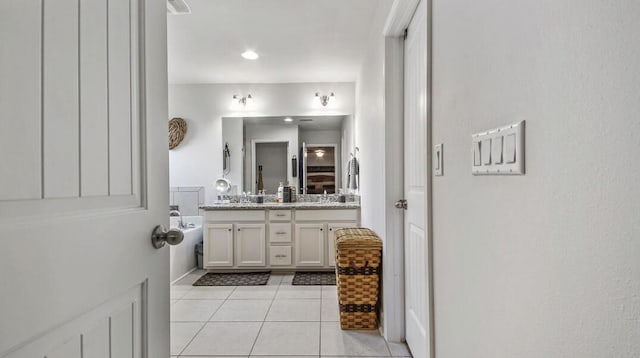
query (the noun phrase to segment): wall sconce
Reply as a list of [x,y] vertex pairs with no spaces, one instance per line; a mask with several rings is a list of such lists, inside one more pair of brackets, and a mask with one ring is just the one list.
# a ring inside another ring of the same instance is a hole
[[323,95],[321,96],[317,91],[315,94],[316,99],[317,97],[322,105],[323,106],[327,106],[327,105],[331,99],[331,98],[335,97],[334,93],[332,92],[331,91],[330,95]]
[[251,104],[252,102],[252,97],[249,93],[246,97],[240,97],[240,95],[233,95],[233,99],[232,104],[241,104],[246,107],[246,106]]

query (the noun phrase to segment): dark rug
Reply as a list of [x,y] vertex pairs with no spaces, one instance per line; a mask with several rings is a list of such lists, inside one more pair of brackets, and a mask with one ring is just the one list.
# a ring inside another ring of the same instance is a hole
[[204,275],[195,282],[192,286],[249,286],[266,285],[270,277],[270,272],[243,272],[241,273],[208,273]]
[[291,285],[336,285],[336,281],[335,272],[331,271],[327,272],[302,272],[296,271]]

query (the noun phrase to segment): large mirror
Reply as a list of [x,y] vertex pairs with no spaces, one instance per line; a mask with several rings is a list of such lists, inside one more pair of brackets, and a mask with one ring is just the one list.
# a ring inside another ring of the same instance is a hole
[[257,193],[262,188],[266,194],[275,194],[280,183],[297,187],[298,193],[317,194],[332,194],[347,186],[348,163],[353,153],[354,142],[353,120],[352,116],[285,116],[281,117],[226,117],[222,119],[223,166],[224,176],[231,181],[233,191],[239,194],[243,192]]

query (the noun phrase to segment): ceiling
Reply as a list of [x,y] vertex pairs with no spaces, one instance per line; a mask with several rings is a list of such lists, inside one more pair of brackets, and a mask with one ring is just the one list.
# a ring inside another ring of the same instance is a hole
[[244,117],[244,123],[247,124],[274,125],[281,125],[286,124],[297,125],[300,130],[337,130],[341,129],[343,120],[346,116],[290,116],[294,120],[291,122],[284,122],[284,117],[279,116],[275,117]]
[[[283,83],[306,82],[354,82],[363,59],[376,8],[380,0],[186,0],[191,8],[192,13],[187,15],[168,15],[168,59],[170,83]],[[261,56],[257,61],[245,60],[239,54],[250,49],[255,51]]]

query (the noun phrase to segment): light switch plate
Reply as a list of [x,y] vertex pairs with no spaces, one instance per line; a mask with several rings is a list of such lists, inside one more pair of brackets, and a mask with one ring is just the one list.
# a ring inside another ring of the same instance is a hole
[[[473,175],[525,175],[525,120],[506,126],[478,133],[472,135],[472,140],[471,167]],[[482,162],[482,166],[477,164]]]
[[436,176],[443,176],[443,145],[442,143],[434,146],[434,152],[433,150],[434,158],[433,157],[434,174]]

